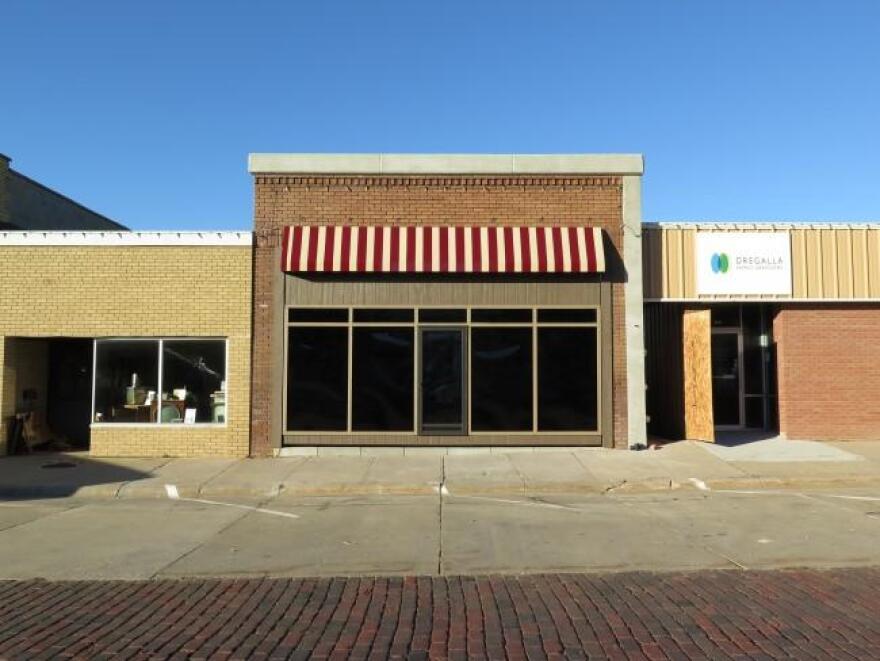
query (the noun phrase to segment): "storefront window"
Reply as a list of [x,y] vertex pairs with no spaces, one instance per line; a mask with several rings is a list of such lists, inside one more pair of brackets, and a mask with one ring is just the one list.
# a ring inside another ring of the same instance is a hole
[[285,428],[287,432],[390,432],[433,433],[599,432],[599,317],[597,308],[423,308],[416,311],[410,308],[290,308],[287,314],[288,332]]
[[475,431],[532,431],[532,328],[474,327],[471,331],[472,427]]
[[162,394],[160,417],[162,423],[194,422],[199,423],[224,423],[226,414],[225,381],[225,342],[212,340],[165,340],[163,344],[163,359]]
[[158,389],[159,342],[154,340],[106,340],[96,342],[95,401],[94,423],[151,423],[157,420],[156,396]]
[[343,431],[347,430],[348,332],[346,327],[306,327],[290,327],[288,344],[287,427],[288,431]]
[[413,406],[414,356],[414,332],[413,328],[355,327],[353,331],[352,376],[352,429],[356,431],[412,431],[414,426]]
[[574,431],[597,430],[598,424],[597,328],[545,327],[538,329],[538,431]]
[[471,320],[475,323],[532,323],[532,309],[510,309],[502,308],[500,309],[473,309],[471,312]]
[[226,340],[188,339],[109,339],[95,341],[94,409],[93,423],[179,423],[183,424],[210,423],[224,424],[226,420]]

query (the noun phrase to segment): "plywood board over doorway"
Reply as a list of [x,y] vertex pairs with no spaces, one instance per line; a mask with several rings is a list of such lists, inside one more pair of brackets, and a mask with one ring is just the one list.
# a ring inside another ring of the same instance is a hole
[[715,442],[715,436],[712,403],[711,347],[711,313],[709,309],[685,310],[683,318],[683,350],[685,437],[688,439]]

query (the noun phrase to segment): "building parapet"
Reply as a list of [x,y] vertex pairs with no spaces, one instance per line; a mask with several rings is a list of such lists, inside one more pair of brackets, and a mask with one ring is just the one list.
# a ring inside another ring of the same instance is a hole
[[252,242],[252,232],[221,231],[216,232],[174,231],[115,231],[111,232],[101,231],[0,231],[0,246],[250,246]]
[[251,153],[248,165],[250,173],[331,174],[596,174],[641,175],[644,170],[644,157],[640,154],[388,154],[384,153],[364,154]]

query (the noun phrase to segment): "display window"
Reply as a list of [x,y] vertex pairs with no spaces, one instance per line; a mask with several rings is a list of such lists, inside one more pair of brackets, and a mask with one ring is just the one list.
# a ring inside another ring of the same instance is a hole
[[331,433],[458,434],[600,433],[600,318],[596,307],[349,308],[292,307],[287,309],[286,362],[284,428],[288,434]]
[[227,344],[225,339],[187,338],[150,339],[125,338],[95,340],[92,424],[225,424],[227,397],[226,384],[227,362]]

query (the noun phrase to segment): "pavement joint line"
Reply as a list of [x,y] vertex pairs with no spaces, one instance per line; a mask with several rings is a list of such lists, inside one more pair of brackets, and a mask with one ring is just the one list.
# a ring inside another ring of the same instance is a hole
[[444,455],[441,460],[441,481],[437,489],[439,498],[438,503],[438,529],[437,540],[438,538],[437,566],[436,575],[443,576],[443,532],[444,496],[448,496],[449,492],[446,487],[446,456]]
[[[175,485],[170,484],[166,484],[165,487],[169,500],[190,502],[228,507],[252,511],[258,513],[296,519],[300,519],[300,516],[292,513],[269,509],[259,506],[254,506],[210,500],[208,499],[180,497],[179,493]],[[266,504],[264,500],[262,504]]]
[[[77,509],[80,509],[85,506],[85,503],[75,503],[58,510],[49,512],[39,517],[14,524],[4,528],[0,528],[0,534],[40,521],[49,517],[70,512]],[[10,506],[14,503],[0,503],[3,506]]]
[[593,473],[589,469],[578,454],[577,452],[573,452],[569,453],[574,457],[575,462],[581,467],[588,476],[594,477]]
[[148,474],[154,477],[160,477],[156,473],[156,471],[166,466],[172,462],[175,458],[167,458],[160,463],[149,470]]
[[[738,569],[744,571],[750,571],[749,567],[726,554],[705,543],[698,543],[694,546],[701,548],[705,551],[718,557],[733,565]],[[674,523],[668,520],[661,519],[656,520],[659,525],[664,525],[670,530],[683,537],[686,533],[681,528]],[[626,506],[631,507],[637,506],[635,502],[625,502]]]
[[525,477],[517,467],[512,458],[512,454],[507,454],[503,456],[505,456],[507,460],[514,472],[515,472],[521,483],[522,495],[526,495],[528,489]]
[[201,495],[202,490],[210,483],[214,480],[220,477],[235,466],[239,465],[241,460],[231,462],[225,467],[221,469],[218,473],[210,477],[198,486],[198,495]]
[[[176,558],[158,568],[151,574],[150,578],[154,580],[164,577],[164,573],[171,567],[180,562],[205,546],[216,538],[219,537],[234,525],[248,516],[248,512],[244,511],[239,516],[234,518],[226,525],[211,536],[195,543],[190,549],[181,554]],[[268,499],[260,500],[260,505],[265,505]],[[180,500],[192,500],[190,499],[177,499]]]

